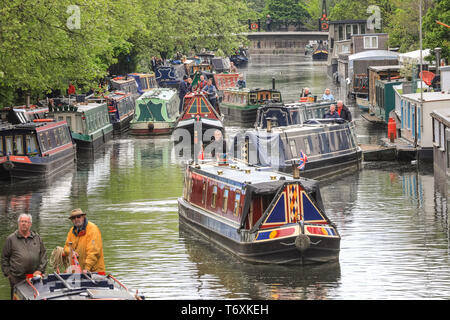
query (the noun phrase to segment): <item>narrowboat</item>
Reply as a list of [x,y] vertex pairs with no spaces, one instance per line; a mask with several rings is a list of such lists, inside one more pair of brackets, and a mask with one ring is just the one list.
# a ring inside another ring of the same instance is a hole
[[181,146],[187,148],[191,148],[192,146],[205,145],[210,143],[215,131],[218,130],[225,136],[225,132],[223,122],[223,117],[211,104],[204,93],[200,92],[193,92],[188,94],[184,98],[184,109],[176,123],[172,138],[177,146]]
[[335,225],[326,217],[317,181],[284,174],[238,162],[230,162],[218,164],[213,163],[191,164],[186,166],[183,195],[178,199],[180,227],[184,226],[203,236],[214,245],[250,263],[269,264],[298,265],[339,261],[340,237]]
[[141,95],[145,92],[149,91],[154,88],[158,87],[158,85],[156,79],[155,73],[151,72],[152,73],[134,73],[128,74],[128,77],[132,77],[136,80],[137,88],[137,92]]
[[280,91],[273,89],[260,89],[238,88],[231,88],[223,90],[223,97],[220,105],[220,109],[225,119],[225,123],[228,125],[233,125],[245,127],[250,127],[254,126],[258,110],[266,101],[281,102],[282,100]]
[[155,88],[147,92],[146,92],[136,100],[135,114],[130,123],[130,133],[134,135],[165,135],[169,134],[173,131],[177,119],[179,115],[179,99],[177,91],[171,88]]
[[351,170],[359,170],[362,160],[362,151],[357,142],[355,123],[346,121],[342,119],[330,119],[314,118],[315,114],[325,113],[326,107],[310,110],[300,107],[286,107],[280,106],[278,110],[276,108],[260,114],[266,116],[261,118],[259,127],[245,131],[245,133],[239,133],[234,137],[229,151],[234,158],[256,166],[269,167],[282,172],[291,173],[292,162],[298,162],[306,156],[302,174],[306,178],[322,179]]
[[0,177],[6,179],[50,178],[54,176],[58,173],[74,165],[76,157],[76,149],[71,137],[66,121],[61,121],[55,122],[50,119],[41,119],[34,122],[13,125],[0,122]]
[[138,84],[135,78],[136,77],[128,76],[118,76],[111,79],[110,78],[109,85],[109,91],[120,91],[128,93],[131,93],[136,99],[140,94],[138,91]]
[[155,75],[157,83],[159,87],[168,88],[178,89],[181,81],[183,81],[183,76],[186,75],[186,69],[184,64],[175,64],[167,63],[164,65],[158,66],[155,71]]
[[24,105],[22,106],[16,106],[2,109],[0,112],[0,120],[8,122],[12,124],[15,124],[31,122],[36,119],[44,119],[46,116],[47,111],[48,113],[48,108],[44,106],[31,105],[29,106]]
[[131,293],[128,288],[113,276],[95,272],[91,273],[60,273],[54,272],[43,277],[39,276],[35,277],[31,275],[27,275],[26,279],[16,285],[13,294],[13,300],[142,300],[141,296]]
[[133,118],[135,111],[135,101],[131,93],[127,93],[122,91],[114,91],[105,96],[106,101],[107,103],[110,122],[113,126],[113,133],[121,133],[129,129],[130,125],[130,122]]
[[110,118],[106,101],[102,103],[91,102],[75,103],[71,102],[69,103],[54,103],[53,105],[49,105],[49,116],[59,121],[65,120],[70,128],[72,137],[76,144],[78,151],[94,151],[101,147],[110,140],[111,140],[113,132],[113,126],[110,122]]
[[[435,124],[431,115],[434,112],[443,112],[449,109],[450,101],[450,94],[446,92],[424,92],[420,93],[402,94],[401,99],[400,132],[400,138],[410,146],[411,152],[405,155],[404,160],[410,160],[414,159],[428,161],[433,161],[433,148],[436,142],[433,138],[439,136]],[[390,144],[386,140],[384,144]]]
[[320,41],[320,42],[312,53],[312,59],[316,61],[324,61],[328,60],[328,56],[329,52],[327,46],[322,43],[322,41]]
[[384,124],[388,124],[389,115],[395,108],[395,94],[394,87],[402,84],[406,80],[400,76],[400,65],[389,65],[387,66],[370,66],[368,69],[369,80],[368,87],[368,94],[369,110],[370,116],[375,117],[376,122],[384,122]]
[[267,128],[268,120],[269,119],[273,127],[280,126],[287,126],[301,124],[307,120],[312,119],[322,119],[329,110],[330,105],[336,102],[332,101],[320,101],[315,103],[291,103],[285,104],[281,103],[267,102],[258,109],[255,124],[255,128],[263,129]]

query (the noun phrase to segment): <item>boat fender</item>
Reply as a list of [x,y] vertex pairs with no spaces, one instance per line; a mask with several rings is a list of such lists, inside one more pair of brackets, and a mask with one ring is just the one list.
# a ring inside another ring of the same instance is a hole
[[310,246],[310,239],[307,235],[303,234],[299,234],[296,238],[295,241],[295,245],[297,249],[301,252],[303,252],[309,248]]
[[12,169],[13,167],[14,169],[14,165],[11,161],[7,161],[3,163],[3,165],[4,169],[8,171]]
[[151,132],[154,128],[154,124],[152,123],[148,123],[148,128]]

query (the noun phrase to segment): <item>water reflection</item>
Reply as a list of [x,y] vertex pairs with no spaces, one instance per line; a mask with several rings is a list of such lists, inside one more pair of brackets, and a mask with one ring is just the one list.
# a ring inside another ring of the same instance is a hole
[[[33,229],[41,234],[49,255],[52,249],[63,244],[71,224],[67,216],[71,209],[79,206],[88,212],[88,218],[99,226],[102,232],[107,270],[132,289],[138,289],[148,299],[426,299],[450,299],[450,281],[448,201],[449,178],[434,176],[432,167],[386,162],[364,163],[361,170],[320,182],[323,201],[327,215],[336,225],[342,237],[339,264],[303,267],[261,266],[243,263],[233,256],[215,248],[194,234],[179,230],[177,198],[183,193],[183,167],[174,154],[169,137],[156,139],[138,138],[124,134],[109,142],[102,151],[94,156],[78,157],[77,167],[52,181],[5,183],[0,184],[0,246],[2,247],[7,236],[17,228],[17,217],[21,212],[33,214]],[[336,97],[343,98],[327,77],[325,66],[299,56],[254,56],[244,71],[250,87],[271,87],[271,79],[274,74],[285,101],[297,101],[301,87],[309,86],[314,93],[322,93],[325,87],[331,87]],[[358,141],[362,143],[376,142],[386,134],[359,117],[359,109],[349,105],[356,122]],[[0,299],[9,299],[9,285],[5,277],[0,277]],[[226,128],[232,133],[240,128]]]

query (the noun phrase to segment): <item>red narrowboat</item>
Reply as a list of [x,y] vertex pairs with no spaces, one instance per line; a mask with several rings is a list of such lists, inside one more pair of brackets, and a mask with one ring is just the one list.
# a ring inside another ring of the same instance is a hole
[[248,262],[274,264],[298,264],[321,263],[339,260],[340,236],[336,228],[325,214],[317,181],[280,173],[267,168],[249,166],[240,162],[220,164],[209,163],[187,165],[185,174],[184,193],[178,200],[180,226],[184,226],[205,237],[214,244]]

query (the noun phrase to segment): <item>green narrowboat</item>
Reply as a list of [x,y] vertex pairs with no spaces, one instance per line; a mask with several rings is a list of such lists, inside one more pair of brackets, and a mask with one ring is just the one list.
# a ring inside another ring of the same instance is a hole
[[49,106],[49,116],[58,121],[65,120],[71,129],[71,134],[73,139],[76,143],[78,151],[87,150],[94,151],[103,145],[112,138],[113,130],[113,126],[110,122],[107,103],[82,102],[84,103],[68,104],[57,103]]
[[234,125],[246,127],[250,127],[254,126],[256,120],[257,110],[267,101],[278,102],[282,102],[281,94],[280,91],[272,89],[260,89],[238,88],[230,88],[223,91],[223,97],[220,106],[220,110],[224,117],[225,124],[230,125]]
[[163,135],[170,134],[174,128],[179,114],[179,99],[177,91],[172,88],[154,88],[146,92],[136,100],[136,105],[134,118],[130,121],[130,133],[134,135]]

